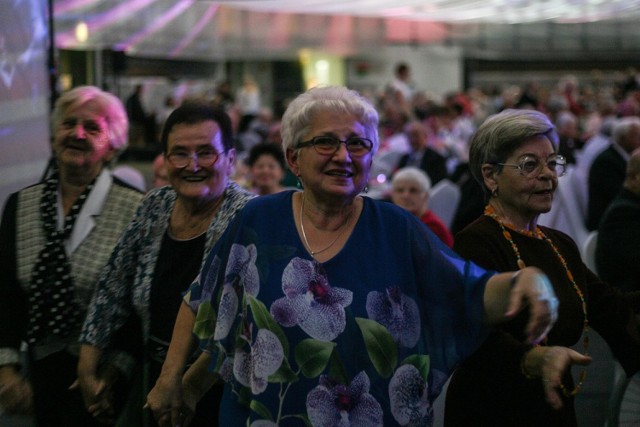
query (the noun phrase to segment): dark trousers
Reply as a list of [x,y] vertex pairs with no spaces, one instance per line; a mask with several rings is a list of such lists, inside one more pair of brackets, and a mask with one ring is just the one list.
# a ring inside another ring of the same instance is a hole
[[62,350],[44,358],[30,363],[30,377],[34,394],[35,414],[37,425],[41,427],[85,427],[102,426],[85,409],[80,390],[67,390],[77,377],[77,370],[78,358]]

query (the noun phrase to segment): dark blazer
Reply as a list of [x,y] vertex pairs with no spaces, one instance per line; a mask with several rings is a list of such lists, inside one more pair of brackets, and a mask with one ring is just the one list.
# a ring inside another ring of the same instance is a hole
[[590,231],[597,229],[600,221],[607,207],[622,187],[626,173],[626,161],[618,151],[611,145],[597,156],[592,165],[589,172],[588,185],[588,204],[586,226]]
[[623,187],[620,193],[616,196],[607,209],[599,226],[596,250],[596,267],[599,275],[605,281],[624,290],[640,290],[640,196],[633,193]]
[[[446,163],[446,159],[434,150],[426,148],[420,163],[420,169],[426,172],[430,179],[433,186],[438,182],[448,177]],[[399,161],[398,165],[398,169],[405,167],[410,159],[411,153],[402,156]]]

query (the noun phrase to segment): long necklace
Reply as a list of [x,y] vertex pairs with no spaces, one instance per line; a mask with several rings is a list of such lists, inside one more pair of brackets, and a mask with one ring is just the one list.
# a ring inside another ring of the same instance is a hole
[[[538,228],[533,232],[525,230],[518,230],[510,224],[505,224],[497,215],[491,206],[486,206],[484,214],[494,219],[499,225],[502,231],[503,235],[510,244],[516,256],[518,268],[522,270],[526,266],[521,257],[519,250],[507,228],[509,228],[513,230],[529,236],[536,237],[545,241],[549,244],[562,265],[568,278],[581,302],[581,306],[583,313],[583,343],[584,355],[589,355],[588,349],[589,345],[589,325],[587,308],[587,304],[583,293],[576,283],[573,275],[568,266],[566,261],[550,238],[547,236]],[[584,368],[580,373],[578,383],[573,390],[568,390],[561,382],[560,387],[563,393],[566,397],[575,396],[581,389],[586,378],[587,372]]]
[[352,211],[348,215],[347,219],[345,221],[340,227],[340,231],[334,240],[327,246],[322,249],[314,252],[311,248],[307,238],[303,222],[303,211],[305,199],[304,194],[302,194],[302,199],[301,206],[299,214],[299,218],[303,239],[307,248],[312,256],[315,257],[315,255],[322,253],[331,248],[342,235],[346,227],[350,220]]

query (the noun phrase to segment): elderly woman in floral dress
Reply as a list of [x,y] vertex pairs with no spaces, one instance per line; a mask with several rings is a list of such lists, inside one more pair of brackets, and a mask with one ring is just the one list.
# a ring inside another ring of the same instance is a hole
[[432,405],[450,372],[482,342],[491,324],[512,316],[526,303],[531,304],[532,316],[527,332],[532,342],[543,336],[555,316],[556,303],[548,280],[536,269],[527,269],[515,277],[510,273],[496,275],[461,259],[433,235],[415,216],[396,206],[359,195],[367,182],[373,156],[378,146],[376,109],[355,92],[339,86],[311,89],[291,102],[282,120],[282,135],[288,165],[303,185],[304,191],[287,191],[251,200],[213,249],[199,277],[184,300],[196,314],[194,332],[205,352],[183,378],[184,405],[174,410],[187,416],[202,392],[218,377],[226,383],[219,417],[221,425],[347,425],[387,426],[398,425],[431,425],[433,417]]

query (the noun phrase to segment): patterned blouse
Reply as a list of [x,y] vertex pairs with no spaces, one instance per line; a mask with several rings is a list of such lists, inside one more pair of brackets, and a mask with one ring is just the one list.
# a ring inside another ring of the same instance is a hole
[[220,425],[275,426],[299,426],[360,425],[364,426],[431,425],[433,421],[433,403],[453,369],[479,345],[488,333],[482,322],[485,283],[492,274],[460,258],[431,233],[416,217],[394,205],[364,197],[363,211],[350,237],[340,252],[327,262],[318,263],[306,251],[296,230],[292,209],[292,191],[256,198],[249,202],[211,252],[200,275],[185,298],[196,313],[195,333],[203,350],[211,352],[214,362],[212,368],[225,380],[225,390],[220,411]]
[[[163,187],[152,191],[146,196],[131,222],[122,235],[101,275],[87,312],[87,316],[79,338],[80,342],[94,345],[101,348],[108,347],[113,334],[122,326],[135,310],[142,321],[145,342],[148,337],[150,315],[149,310],[149,301],[150,289],[158,255],[163,237],[168,227],[170,215],[177,197],[176,192],[170,187]],[[209,250],[222,234],[231,220],[253,195],[243,190],[236,184],[230,181],[225,191],[225,198],[207,231],[203,263]]]

